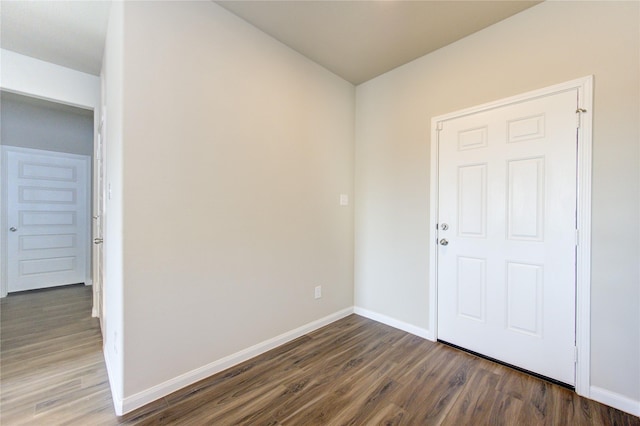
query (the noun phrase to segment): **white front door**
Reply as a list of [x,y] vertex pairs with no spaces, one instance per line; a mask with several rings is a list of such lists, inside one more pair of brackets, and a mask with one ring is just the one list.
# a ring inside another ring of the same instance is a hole
[[87,278],[88,248],[88,189],[89,156],[4,147],[7,163],[7,265],[8,291],[12,292],[85,282]]
[[443,121],[439,132],[438,231],[438,339],[571,385],[575,384],[574,358],[575,352],[576,160],[576,123],[577,89],[518,102]]

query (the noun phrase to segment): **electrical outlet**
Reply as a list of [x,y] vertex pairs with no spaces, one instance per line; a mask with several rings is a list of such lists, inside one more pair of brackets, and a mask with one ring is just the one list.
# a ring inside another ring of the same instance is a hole
[[315,288],[314,295],[315,299],[318,299],[322,297],[322,287],[320,286],[316,286]]

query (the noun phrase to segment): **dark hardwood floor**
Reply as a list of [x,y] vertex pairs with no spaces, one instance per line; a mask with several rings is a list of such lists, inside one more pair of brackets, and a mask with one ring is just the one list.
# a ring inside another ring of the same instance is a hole
[[0,421],[1,425],[109,425],[126,424],[149,425],[169,424],[192,425],[393,425],[397,424],[414,425],[640,425],[639,418],[578,396],[572,391],[438,343],[434,343],[355,315],[350,316],[232,368],[178,391],[121,418],[114,415],[102,353],[99,323],[90,317],[91,290],[83,285],[11,295],[1,301],[1,386]]

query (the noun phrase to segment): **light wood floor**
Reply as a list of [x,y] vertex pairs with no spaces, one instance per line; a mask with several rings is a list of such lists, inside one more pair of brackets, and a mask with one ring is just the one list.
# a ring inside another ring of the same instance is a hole
[[12,294],[0,301],[0,391],[0,424],[11,425],[97,424],[93,419],[114,421],[115,417],[102,351],[102,340],[98,320],[91,317],[91,287],[78,285],[53,289]]
[[502,424],[525,425],[640,425],[638,418],[578,396],[566,389],[437,343],[430,342],[364,318],[353,315],[246,362],[172,394],[121,418],[114,415],[101,349],[101,338],[97,320],[90,318],[91,290],[81,286],[11,295],[1,301],[1,387],[0,424],[5,425],[72,425],[160,424],[209,425],[396,425],[497,425]]

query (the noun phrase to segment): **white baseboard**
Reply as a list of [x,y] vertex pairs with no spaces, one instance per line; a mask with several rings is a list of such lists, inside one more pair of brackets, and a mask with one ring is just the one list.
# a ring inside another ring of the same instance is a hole
[[354,308],[350,307],[337,312],[260,343],[198,368],[166,381],[143,391],[120,400],[120,406],[116,401],[116,397],[112,390],[117,415],[123,415],[180,389],[254,357],[284,344],[349,315],[353,313]]
[[640,417],[640,401],[632,399],[623,395],[595,386],[590,386],[590,399],[591,399],[636,416]]
[[436,339],[433,333],[426,329],[418,327],[408,323],[362,308],[358,307],[354,307],[354,313],[373,320],[423,338],[433,341]]
[[115,411],[117,416],[123,415],[123,400],[120,394],[114,386],[115,380],[112,372],[112,368],[110,364],[108,353],[106,351],[106,346],[103,345],[103,355],[106,367],[109,380],[110,388]]

